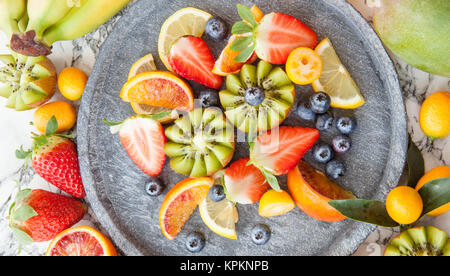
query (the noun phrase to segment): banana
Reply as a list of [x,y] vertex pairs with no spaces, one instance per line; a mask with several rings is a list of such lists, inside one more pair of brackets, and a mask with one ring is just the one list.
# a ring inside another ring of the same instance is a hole
[[26,11],[26,0],[0,0],[0,29],[5,33],[8,38],[12,36],[15,33],[19,33],[20,31],[18,25],[18,21],[22,18]]
[[81,0],[81,4],[80,7],[75,7],[62,19],[57,23],[45,31],[42,41],[45,45],[50,45],[57,41],[68,40],[72,40],[81,37],[86,34],[93,31],[103,24],[123,8],[131,0],[84,0],[86,1]]

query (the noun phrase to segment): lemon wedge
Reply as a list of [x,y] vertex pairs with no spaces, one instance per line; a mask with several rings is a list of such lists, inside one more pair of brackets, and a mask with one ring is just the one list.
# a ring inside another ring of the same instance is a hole
[[168,55],[170,51],[170,48],[175,41],[180,37],[189,35],[199,37],[203,35],[207,21],[212,17],[212,15],[204,11],[192,7],[188,7],[179,10],[169,17],[162,25],[158,41],[158,50],[161,60],[168,70],[173,72],[173,71],[168,61]]
[[207,194],[203,201],[199,205],[199,209],[200,215],[203,221],[212,231],[221,236],[231,239],[237,239],[237,236],[235,228],[235,224],[239,218],[236,206],[231,202],[227,199],[217,202],[212,201]]
[[331,106],[333,107],[345,109],[352,109],[357,108],[363,105],[365,101],[358,87],[336,53],[329,39],[326,38],[318,44],[315,50],[321,58],[323,63],[323,70],[321,76],[311,84],[313,88],[316,92],[322,91],[328,94],[331,99]]

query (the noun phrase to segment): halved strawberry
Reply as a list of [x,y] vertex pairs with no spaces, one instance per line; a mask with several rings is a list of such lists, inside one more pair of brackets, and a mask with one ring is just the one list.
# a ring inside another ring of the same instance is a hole
[[221,87],[223,81],[221,77],[212,73],[215,63],[215,59],[208,46],[200,37],[186,36],[178,39],[171,48],[168,59],[171,66],[175,73],[189,80],[195,81],[210,88],[217,89]]
[[262,169],[274,175],[282,175],[287,173],[296,166],[296,165],[301,159],[311,148],[319,138],[320,134],[318,130],[313,128],[293,127],[282,126],[268,131],[260,135],[256,140],[250,152],[250,157],[253,164]]
[[159,122],[144,115],[135,115],[119,123],[104,122],[110,125],[115,125],[111,127],[111,132],[114,133],[119,132],[121,142],[124,148],[130,157],[141,170],[148,175],[154,177],[160,174],[163,167],[166,157],[164,150],[166,139],[162,125]]
[[232,163],[225,171],[223,180],[225,185],[228,199],[236,203],[245,204],[252,204],[260,200],[262,196],[270,187],[260,170],[251,164],[248,164],[250,158],[244,158]]
[[265,15],[258,26],[255,31],[256,37],[255,41],[256,45],[255,51],[259,58],[273,64],[285,64],[290,53],[295,49],[299,47],[305,47],[314,48],[318,42],[317,36],[315,32],[299,20],[289,15],[277,12]]

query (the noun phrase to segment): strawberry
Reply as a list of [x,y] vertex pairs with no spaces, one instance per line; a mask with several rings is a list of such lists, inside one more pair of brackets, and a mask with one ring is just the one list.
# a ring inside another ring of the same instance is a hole
[[105,123],[111,126],[111,132],[114,133],[119,132],[119,136],[122,144],[125,150],[136,165],[146,174],[153,177],[157,176],[161,171],[165,162],[166,156],[164,149],[166,139],[162,125],[157,121],[146,115],[135,115],[121,122],[116,123],[105,121]]
[[319,138],[320,134],[318,130],[312,128],[294,127],[281,126],[281,127],[267,131],[259,136],[258,137],[252,146],[250,152],[250,158],[252,163],[265,172],[275,175],[280,175],[287,174],[290,170],[294,168],[301,159],[311,148]]
[[259,58],[272,64],[285,64],[290,53],[295,49],[299,47],[305,47],[314,48],[318,42],[317,36],[315,32],[299,20],[289,15],[278,12],[265,15],[259,23],[257,23],[249,8],[242,5],[238,5],[238,11],[243,20],[234,24],[232,31],[234,35],[251,33],[253,39],[245,39],[237,40],[232,44],[232,48],[237,49],[247,49],[242,51],[248,54],[243,55],[236,61],[243,61],[248,59],[254,50]]
[[58,127],[56,119],[54,116],[48,121],[46,134],[41,136],[33,136],[33,142],[32,149],[28,151],[22,149],[15,151],[18,158],[27,160],[31,159],[32,166],[36,173],[44,179],[58,188],[77,198],[85,198],[85,192],[81,177],[76,146],[74,142],[65,135],[52,135]]
[[83,203],[76,199],[67,196],[38,189],[32,190],[28,189],[20,190],[20,188],[15,201],[10,208],[9,217],[10,225],[14,235],[21,245],[25,245],[34,242],[39,242],[48,241],[52,239],[59,233],[75,224],[81,220],[87,211],[87,207]]
[[249,164],[249,158],[244,158],[234,162],[225,170],[223,180],[225,186],[228,199],[236,203],[245,204],[252,204],[260,200],[262,196],[270,187],[260,170],[251,164]]
[[203,85],[218,90],[221,86],[223,81],[221,77],[212,73],[215,63],[215,59],[208,46],[200,37],[189,36],[185,36],[176,41],[171,48],[168,59],[171,66],[175,73],[189,80],[195,81]]

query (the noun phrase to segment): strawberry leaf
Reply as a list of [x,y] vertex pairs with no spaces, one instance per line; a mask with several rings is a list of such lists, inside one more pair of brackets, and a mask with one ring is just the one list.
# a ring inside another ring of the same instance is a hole
[[48,122],[46,127],[46,131],[45,135],[48,136],[52,135],[53,134],[57,131],[58,127],[58,123],[56,117],[54,116],[52,116]]
[[21,159],[28,159],[30,157],[31,153],[31,151],[25,151],[23,150],[23,146],[21,146],[20,149],[16,150],[15,152],[16,158]]
[[245,34],[253,32],[253,28],[248,23],[241,21],[237,21],[232,27],[232,34],[238,35],[241,34]]
[[162,119],[166,117],[171,115],[172,111],[161,111],[163,112],[159,112],[154,114],[148,115],[148,117],[153,119],[156,120]]
[[28,245],[33,243],[34,242],[30,235],[29,235],[25,232],[21,230],[16,227],[11,227],[13,234],[16,239],[20,244],[21,245]]
[[104,118],[103,123],[109,126],[114,126],[121,125],[124,121],[115,122],[109,121],[106,119],[105,120]]
[[240,52],[248,48],[253,41],[253,37],[249,36],[245,36],[247,37],[239,37],[234,40],[231,45],[230,49],[235,52]]
[[234,60],[237,62],[245,62],[250,58],[254,51],[255,47],[256,47],[254,43],[252,45],[244,50],[237,56],[236,56]]
[[423,201],[423,209],[422,216],[450,202],[450,177],[445,177],[447,178],[442,178],[436,179],[425,184],[419,191],[419,193]]
[[32,190],[30,189],[23,189],[25,190],[20,190],[16,195],[15,200],[16,202],[20,202],[24,199],[28,197],[32,192]]
[[24,222],[33,217],[38,215],[34,209],[31,206],[27,205],[23,205],[15,210],[12,214],[11,217],[12,220],[16,222]]
[[237,4],[237,7],[238,13],[242,19],[248,22],[252,27],[256,27],[258,24],[255,19],[254,16],[251,11],[247,6],[241,4]]
[[264,170],[261,170],[262,173],[271,187],[273,189],[278,192],[281,192],[281,189],[279,185],[278,181],[276,177],[270,173]]
[[35,136],[37,137],[33,137],[35,147],[38,147],[44,145],[48,142],[48,140],[46,136]]

